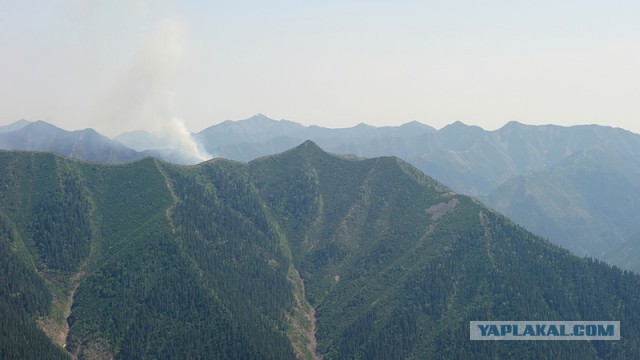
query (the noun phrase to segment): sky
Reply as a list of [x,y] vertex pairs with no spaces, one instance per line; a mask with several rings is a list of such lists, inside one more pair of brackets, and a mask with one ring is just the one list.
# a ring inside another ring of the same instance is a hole
[[640,1],[552,0],[522,1],[415,1],[345,0],[273,1],[31,0],[22,1],[0,0],[0,125],[23,119],[48,121],[69,131],[91,127],[110,136],[137,129],[155,131],[183,126],[194,132],[226,120],[240,120],[261,112],[271,118],[330,127],[347,127],[362,123],[379,126],[417,121],[439,128],[456,121],[493,130],[512,120],[527,124],[599,124],[640,131]]

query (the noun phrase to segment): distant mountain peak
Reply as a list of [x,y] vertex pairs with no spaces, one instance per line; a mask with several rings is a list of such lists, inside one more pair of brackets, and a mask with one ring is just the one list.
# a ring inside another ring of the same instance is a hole
[[86,129],[77,130],[73,132],[77,132],[81,134],[88,134],[94,136],[98,136],[103,137],[108,139],[108,138],[92,128],[84,128]]
[[32,122],[31,121],[30,125],[37,126],[46,126],[60,129],[58,127],[44,120],[37,120]]
[[432,132],[436,131],[436,129],[430,126],[415,120],[408,122],[401,125],[400,128],[409,129],[414,129],[422,131],[426,130],[427,131]]
[[454,131],[454,132],[463,130],[466,131],[472,131],[477,133],[484,132],[484,130],[480,127],[476,125],[468,125],[459,120],[447,125],[439,130],[442,132],[447,132]]
[[259,114],[256,114],[245,120],[258,120],[277,121],[261,113],[257,113]]
[[472,125],[468,125],[459,120],[447,125],[440,129],[440,131],[446,131],[450,130],[455,129],[472,128],[473,126]]
[[451,126],[464,126],[466,127],[471,126],[466,124],[460,120],[457,120],[452,123],[448,125]]
[[358,124],[353,128],[372,128],[374,127],[365,123],[360,123]]
[[67,131],[43,120],[38,120],[27,124],[15,131],[0,133],[0,145],[3,149],[14,150],[52,152],[63,156],[81,160],[106,163],[113,163],[134,160],[142,155],[118,142],[110,139],[90,128],[73,131]]
[[527,125],[515,120],[511,120],[501,127],[499,130],[522,129],[521,128],[527,127],[530,125]]
[[18,130],[32,123],[33,122],[23,119],[21,119],[11,124],[0,126],[0,133],[2,133],[14,131]]
[[415,120],[412,120],[414,121],[407,122],[401,125],[402,127],[409,126],[428,126]]

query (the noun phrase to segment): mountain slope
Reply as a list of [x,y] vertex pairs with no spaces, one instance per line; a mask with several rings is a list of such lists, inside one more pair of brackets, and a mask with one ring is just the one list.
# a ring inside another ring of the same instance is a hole
[[605,146],[640,150],[640,136],[620,129],[592,125],[565,127],[552,125],[532,126],[512,121],[496,131],[486,131],[476,126],[470,126],[457,122],[438,130],[416,122],[412,122],[396,127],[374,127],[362,124],[351,128],[331,129],[314,126],[305,127],[297,123],[284,120],[276,121],[259,114],[248,119],[237,121],[229,121],[209,127],[195,135],[209,152],[218,156],[241,161],[246,161],[283,151],[293,144],[310,139],[328,151],[368,157],[383,156],[397,156],[409,162],[457,191],[473,195],[486,195],[510,178],[543,169],[583,150]]
[[[0,224],[6,224],[0,236],[5,255],[30,271],[10,285],[3,285],[0,299],[11,299],[17,285],[29,288],[37,306],[18,309],[17,315],[29,320],[20,331],[40,334],[62,332],[66,349],[79,358],[315,358],[450,358],[511,357],[524,354],[534,357],[628,358],[640,351],[640,277],[588,259],[577,258],[526,231],[468,196],[458,195],[395,156],[361,160],[328,154],[310,141],[291,150],[247,163],[216,159],[196,166],[179,166],[148,159],[126,165],[110,166],[83,163],[44,153],[0,152]],[[621,320],[621,342],[511,342],[469,341],[469,320]],[[1,338],[0,346],[10,342],[14,354],[29,350],[29,344]],[[71,299],[71,316],[65,318],[62,304]],[[61,350],[45,340],[42,353]],[[0,311],[15,311],[5,300]],[[65,335],[64,322],[71,326]]]
[[162,139],[149,132],[142,130],[137,131],[127,132],[114,137],[114,139],[127,147],[137,151],[153,150],[157,150],[162,149],[166,147],[166,143],[162,141]]
[[577,153],[565,159],[557,165],[538,172],[519,177],[509,181],[491,193],[486,199],[487,203],[537,234],[544,236],[580,255],[586,255],[604,258],[603,254],[616,248],[627,239],[640,231],[637,215],[640,211],[640,166],[635,149],[630,150],[605,148],[595,148]]
[[[640,230],[633,216],[639,210],[640,166],[637,160],[640,153],[640,136],[620,129],[598,126],[529,126],[513,121],[494,132],[456,122],[438,131],[414,121],[397,127],[374,127],[363,124],[350,128],[332,129],[302,125],[286,120],[275,121],[259,114],[243,121],[227,121],[191,135],[190,139],[201,142],[213,156],[248,161],[258,157],[284,151],[307,139],[312,139],[329,151],[368,157],[393,155],[401,157],[455,190],[476,196],[534,232],[580,255],[587,255],[605,259],[604,253],[612,251]],[[67,156],[99,162],[117,163],[150,156],[174,163],[195,164],[201,160],[183,151],[163,148],[170,142],[143,132],[124,134],[120,138],[138,149],[149,147],[154,149],[137,152],[127,149],[123,153],[120,145],[89,130],[78,132],[66,132],[42,122],[30,123],[23,121],[7,126],[15,130],[0,134],[0,147],[44,151],[54,151]]]
[[[436,131],[418,123],[411,123],[398,127],[378,128],[362,125],[347,129],[327,129],[282,123],[260,116],[243,121],[225,122],[223,127],[234,131],[224,144],[214,147],[217,155],[244,161],[260,156],[279,152],[305,139],[312,139],[328,151],[369,157],[390,155],[399,156],[455,190],[480,197],[489,204],[534,232],[580,255],[588,255],[603,258],[604,251],[610,251],[640,230],[633,216],[639,210],[640,167],[637,160],[640,153],[640,135],[619,129],[592,125],[565,127],[551,125],[531,126],[512,121],[496,131],[485,131],[478,127],[457,122]],[[228,133],[214,126],[199,134],[202,140]],[[241,141],[242,135],[245,131],[248,136]]]
[[205,147],[208,152],[217,156],[242,161],[249,161],[262,156],[275,154],[286,150],[306,140],[312,140],[326,148],[336,152],[370,156],[391,155],[389,149],[402,149],[402,139],[414,138],[420,135],[435,132],[433,128],[414,121],[401,126],[377,127],[362,124],[349,128],[332,129],[316,126],[306,126],[287,120],[273,120],[260,113],[250,118],[238,121],[226,121],[220,124],[209,127],[196,134],[195,138]]
[[0,126],[0,133],[3,133],[10,132],[18,130],[32,122],[22,119],[7,125]]
[[[292,301],[286,274],[261,261],[263,255],[281,263],[277,241],[259,218],[249,219],[226,203],[224,189],[217,191],[197,184],[198,169],[180,172],[171,183],[161,165],[151,159],[117,167],[82,164],[48,154],[2,153],[1,157],[7,165],[2,178],[7,180],[2,195],[4,215],[11,226],[11,237],[0,239],[46,281],[53,301],[44,301],[46,331],[53,332],[68,321],[70,328],[65,347],[79,358],[137,358],[146,357],[169,358],[292,358],[293,353],[286,336],[279,327]],[[60,318],[61,306],[71,295],[73,303],[69,319]],[[68,289],[73,277],[80,277],[80,282],[75,293]],[[251,201],[250,194],[232,194],[239,201]],[[224,219],[229,223],[220,229],[210,220]],[[188,207],[178,196],[188,190]],[[23,342],[20,351],[28,351],[29,345]],[[183,232],[195,232],[200,236],[193,238]],[[191,211],[199,211],[199,216],[184,215]],[[36,333],[35,320],[29,331]],[[244,251],[257,246],[257,251]],[[186,219],[175,224],[174,219]]]
[[640,274],[640,233],[633,236],[616,248],[606,252],[603,257],[606,261],[619,267],[624,269],[628,269]]
[[196,136],[210,153],[215,152],[217,147],[232,144],[245,143],[260,143],[278,137],[297,137],[303,134],[307,128],[297,123],[285,120],[278,121],[270,119],[262,114],[257,114],[241,122],[227,121],[220,124],[209,127],[196,134]]
[[[92,129],[87,129],[75,131],[67,131],[43,121],[29,122],[24,120],[0,128],[0,149],[12,150],[52,152],[70,158],[108,164],[124,163],[148,157],[153,157],[174,163],[183,164],[196,164],[202,161],[186,149],[174,148],[179,144],[143,131],[123,134],[115,140],[110,139],[98,133]],[[131,149],[128,145],[132,145],[135,150]]]
[[[141,158],[148,156],[173,163],[191,165],[202,162],[201,154],[194,154],[194,149],[190,146],[185,147],[185,142],[189,142],[191,138],[190,135],[179,138],[171,138],[168,136],[163,136],[145,131],[140,130],[121,134],[113,139],[127,147],[139,152]],[[195,143],[190,145],[198,146]]]
[[[256,183],[276,217],[281,220],[297,266],[305,282],[309,301],[315,306],[318,319],[318,350],[328,358],[384,358],[391,353],[398,358],[420,358],[431,357],[464,358],[487,356],[509,357],[515,354],[562,354],[566,356],[611,357],[622,356],[616,346],[541,342],[537,344],[469,342],[466,330],[471,319],[545,319],[635,317],[632,302],[638,295],[595,300],[592,296],[599,292],[614,292],[618,285],[605,283],[608,276],[638,285],[638,277],[622,273],[603,264],[577,258],[534,236],[499,215],[467,197],[454,194],[395,157],[355,161],[327,155],[309,141],[293,151],[249,163],[257,177]],[[613,315],[610,307],[626,307],[625,315]],[[594,282],[604,286],[604,290],[593,287]]]
[[43,121],[36,121],[23,126],[16,130],[0,133],[0,149],[11,150],[41,151],[52,152],[71,158],[103,163],[119,163],[139,159],[144,156],[90,129],[69,132],[58,128]]

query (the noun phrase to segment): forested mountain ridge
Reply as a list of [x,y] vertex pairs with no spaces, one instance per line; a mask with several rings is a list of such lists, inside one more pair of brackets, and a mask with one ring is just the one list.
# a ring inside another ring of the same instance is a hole
[[[251,227],[252,220],[226,206],[221,187],[216,190],[196,185],[197,171],[193,169],[173,174],[177,177],[170,183],[162,165],[152,159],[121,166],[100,166],[70,161],[50,154],[12,153],[2,152],[1,156],[10,174],[2,174],[7,183],[2,191],[3,215],[13,237],[1,239],[33,271],[48,285],[36,295],[54,300],[41,306],[49,313],[49,325],[57,332],[56,322],[69,321],[70,329],[66,342],[66,349],[79,358],[142,358],[292,358],[293,351],[281,327],[286,324],[283,319],[293,300],[286,276],[260,260],[263,255],[279,261],[277,241],[262,222]],[[189,218],[190,223],[174,223],[174,218],[187,218],[176,195],[189,188],[190,205],[201,212]],[[81,274],[69,319],[61,319],[62,305],[70,294],[69,283],[76,274]],[[18,344],[10,343],[7,352],[16,356],[31,349],[25,341]],[[238,201],[250,201],[243,191],[234,195]],[[224,219],[226,226],[221,230],[216,229],[216,219]],[[25,317],[40,317],[28,308],[22,311]],[[67,194],[77,194],[84,200],[70,201]],[[48,353],[34,353],[32,358],[48,358]],[[184,236],[183,231],[195,231],[199,236]],[[260,250],[240,251],[256,247],[260,242]],[[269,286],[269,295],[260,291]],[[12,279],[16,274],[7,273],[7,279]],[[205,206],[197,201],[208,201]]]
[[242,161],[249,161],[259,157],[281,152],[308,139],[313,141],[327,151],[367,157],[386,156],[397,156],[408,162],[459,192],[476,196],[488,194],[508,179],[557,164],[567,157],[585,150],[604,146],[635,151],[640,150],[640,135],[621,129],[595,125],[585,125],[566,127],[554,125],[532,126],[513,121],[494,131],[487,131],[477,126],[467,125],[459,121],[448,125],[439,130],[417,122],[411,122],[400,126],[376,127],[363,124],[354,127],[333,129],[314,126],[306,126],[287,120],[273,120],[259,113],[251,118],[235,121],[228,121],[212,126],[193,135],[209,152],[217,156]]
[[[246,161],[284,151],[309,138],[328,151],[365,157],[398,156],[456,191],[475,196],[530,230],[581,256],[593,256],[629,269],[636,269],[640,265],[631,261],[618,261],[621,257],[608,255],[640,231],[640,226],[633,216],[640,207],[640,163],[640,135],[621,129],[594,125],[565,127],[553,125],[530,126],[513,121],[494,131],[486,131],[479,127],[456,122],[439,130],[414,121],[400,126],[378,127],[361,124],[350,128],[332,129],[315,126],[305,126],[292,121],[270,119],[260,113],[245,120],[224,122],[185,136],[179,141],[142,131],[123,134],[115,138],[136,151],[126,148],[89,130],[66,132],[43,122],[20,121],[0,128],[0,148],[26,150],[51,151],[70,157],[98,162],[120,163],[151,156],[174,163],[195,164],[201,161],[203,154],[187,154],[184,149],[171,148],[187,143],[195,147],[207,150],[211,156]],[[609,193],[605,196],[598,197],[604,188]]]
[[[530,353],[531,358],[550,353],[574,357],[579,354],[592,358],[621,356],[616,345],[608,350],[577,344],[491,344],[469,342],[466,327],[471,319],[533,318],[537,319],[607,317],[614,313],[595,310],[604,299],[594,300],[595,293],[612,291],[612,284],[601,284],[605,289],[586,290],[603,279],[599,272],[622,275],[623,281],[637,284],[638,277],[590,260],[579,259],[522,229],[469,197],[455,194],[399,159],[391,157],[362,160],[348,160],[326,154],[310,141],[281,155],[259,159],[249,164],[257,175],[256,187],[271,197],[265,200],[276,212],[294,255],[294,260],[306,284],[307,293],[318,317],[318,350],[328,358],[374,358],[391,349],[394,357],[419,358],[431,357],[464,358],[493,356],[508,357]],[[616,306],[631,306],[638,293],[628,298],[615,300]],[[296,222],[294,214],[306,214],[307,223]],[[630,309],[628,316],[635,317],[634,310]]]
[[398,156],[456,191],[476,196],[528,229],[581,256],[593,256],[630,269],[637,269],[640,264],[632,261],[617,261],[620,257],[606,256],[640,231],[640,225],[634,216],[640,207],[640,135],[621,129],[594,125],[586,125],[567,127],[552,125],[530,126],[513,121],[494,131],[486,131],[479,127],[456,122],[438,130],[415,122],[396,127],[377,128],[363,125],[342,129],[330,129],[311,126],[307,127],[286,120],[276,121],[257,115],[249,119],[233,122],[229,121],[206,129],[195,135],[214,155],[245,161],[284,150],[306,139],[312,140],[328,151],[368,157],[381,156]]
[[[217,159],[194,166],[172,165],[148,158],[128,165],[109,166],[84,163],[42,153],[0,152],[0,244],[7,264],[0,273],[0,310],[23,320],[9,322],[2,317],[3,329],[12,329],[12,334],[38,334],[38,347],[24,342],[24,337],[3,335],[0,344],[3,354],[31,354],[33,358],[64,357],[64,351],[52,344],[37,328],[48,326],[49,335],[65,327],[54,325],[68,320],[71,329],[64,337],[66,349],[79,358],[313,358],[386,358],[547,356],[601,358],[625,358],[640,351],[640,277],[592,260],[578,258],[529,233],[468,196],[458,195],[395,156],[361,160],[328,154],[309,141],[289,151],[245,163]],[[510,320],[620,320],[623,329],[621,342],[469,342],[469,320]],[[63,317],[65,300],[73,295],[69,319]]]

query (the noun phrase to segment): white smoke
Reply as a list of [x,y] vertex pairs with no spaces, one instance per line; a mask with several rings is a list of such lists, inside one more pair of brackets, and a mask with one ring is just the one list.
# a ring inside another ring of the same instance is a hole
[[206,160],[211,158],[194,140],[188,132],[182,119],[177,118],[174,110],[175,92],[180,75],[187,68],[187,33],[181,21],[173,20],[167,20],[157,23],[152,32],[142,39],[133,59],[122,78],[116,80],[110,101],[111,113],[108,120],[122,127],[122,131],[144,129],[153,132],[166,142],[167,147],[201,160]]
[[160,129],[159,136],[168,142],[168,147],[178,149],[192,156],[200,161],[205,161],[213,157],[207,153],[202,146],[196,143],[187,129],[182,119],[177,118],[173,118],[168,122],[163,124],[163,127]]

